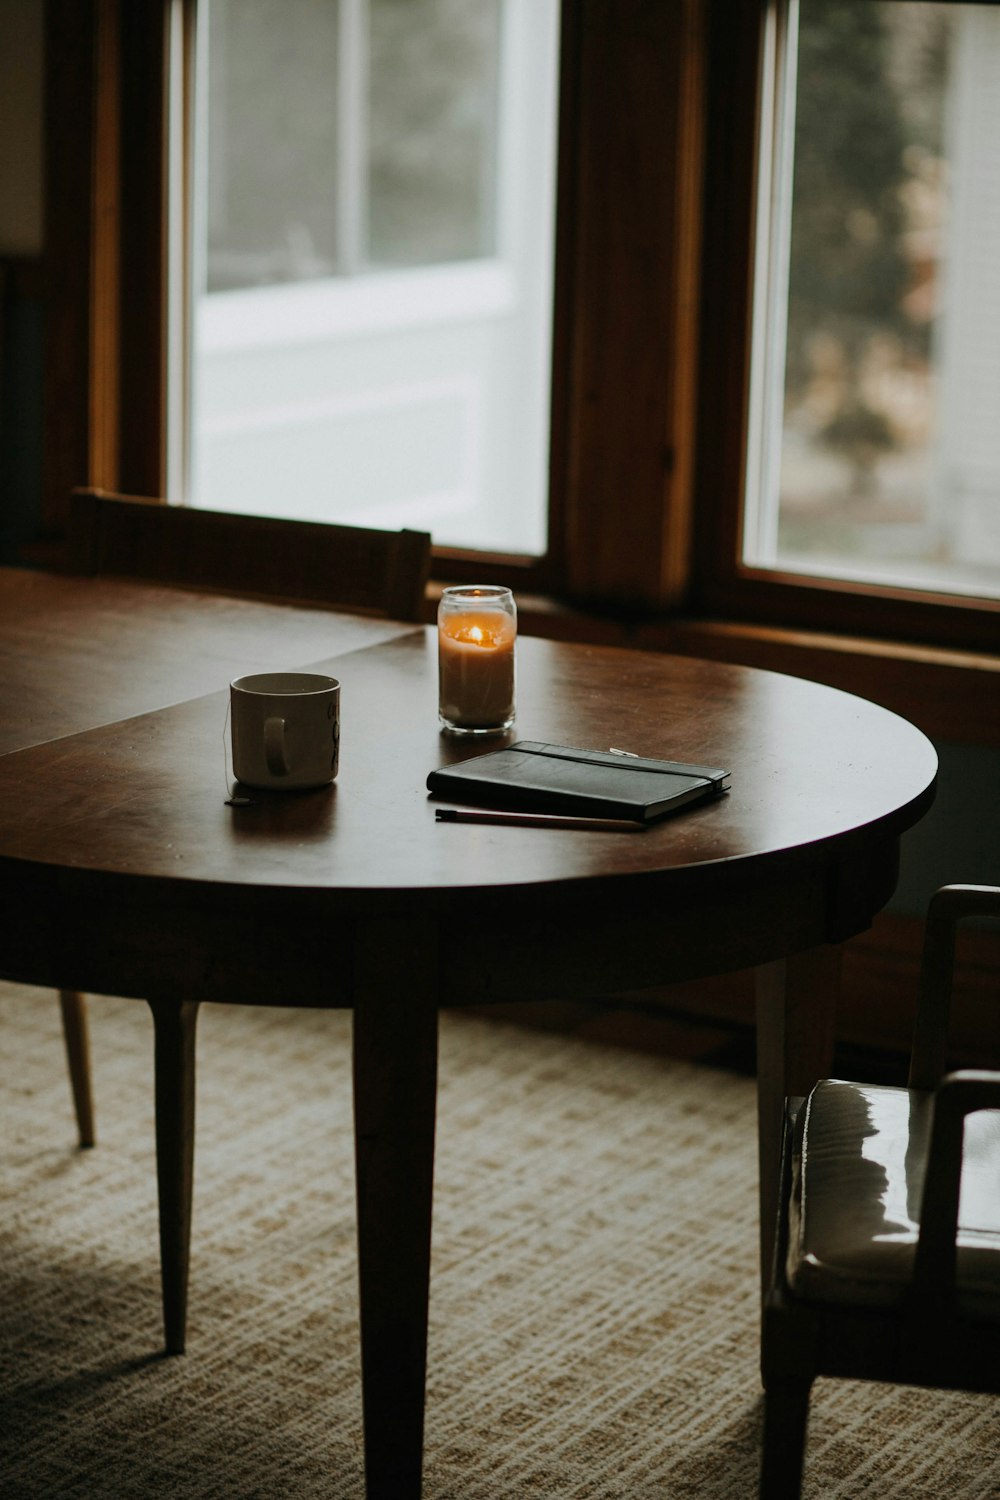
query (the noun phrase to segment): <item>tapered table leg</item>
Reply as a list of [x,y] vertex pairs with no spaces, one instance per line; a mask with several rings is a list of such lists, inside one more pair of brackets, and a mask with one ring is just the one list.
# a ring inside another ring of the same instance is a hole
[[756,997],[761,1282],[765,1291],[770,1281],[776,1223],[785,1096],[806,1095],[817,1080],[829,1074],[833,1051],[836,1005],[839,990],[842,953],[839,945],[831,944],[761,966],[755,971]]
[[437,1058],[437,953],[434,933],[418,923],[368,924],[358,938],[354,1019],[354,1092],[365,1463],[367,1500],[418,1500],[421,1483],[430,1259]]
[[77,991],[61,990],[59,994],[65,1043],[80,1146],[86,1148],[94,1146],[95,1136],[90,1074],[90,1060],[86,1004],[84,996]]
[[154,1023],[156,1139],[162,1291],[166,1351],[172,1355],[185,1352],[187,1298],[191,1221],[195,1118],[195,1038],[198,1003],[172,1000],[150,1000]]

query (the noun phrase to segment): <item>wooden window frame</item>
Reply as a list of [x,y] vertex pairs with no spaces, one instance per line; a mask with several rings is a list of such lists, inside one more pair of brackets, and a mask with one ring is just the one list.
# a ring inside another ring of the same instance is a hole
[[621,620],[679,607],[689,582],[696,423],[705,55],[710,0],[562,0],[550,454],[549,546],[541,559],[437,548],[435,572],[443,581],[468,576],[471,566],[486,582],[497,578]]
[[[688,569],[695,385],[702,117],[701,74],[706,0],[563,0],[556,289],[554,323],[551,543],[544,559],[439,551],[440,571],[467,570],[473,557],[487,570],[514,571],[521,583],[621,610],[680,602]],[[61,532],[69,491],[76,485],[161,494],[166,458],[166,74],[169,0],[47,0],[47,212],[45,260],[51,274],[47,413],[50,438],[43,484],[49,529]],[[672,154],[658,143],[674,138],[684,146]]]
[[750,329],[758,140],[746,123],[756,117],[764,41],[765,0],[731,0],[729,7],[715,6],[710,44],[709,136],[706,154],[706,258],[698,474],[697,537],[686,609],[693,616],[718,617],[801,630],[808,629],[995,654],[1000,640],[1000,602],[813,576],[742,563],[744,472],[749,404]]
[[[541,559],[436,548],[434,577],[509,581],[524,598],[527,628],[776,666],[865,691],[877,661],[879,697],[935,734],[999,746],[1000,605],[793,576],[740,563],[749,359],[757,143],[755,128],[766,0],[562,0],[562,21],[551,428],[550,541]],[[48,328],[44,517],[50,536],[63,534],[69,493],[77,484],[162,495],[166,465],[166,351],[167,57],[170,8],[187,0],[47,0],[46,266]]]
[[44,407],[46,433],[42,480],[43,519],[48,536],[64,537],[71,489],[82,484],[153,494],[163,493],[166,442],[165,247],[166,156],[165,117],[168,5],[162,0],[45,0],[45,217],[43,261],[48,321]]

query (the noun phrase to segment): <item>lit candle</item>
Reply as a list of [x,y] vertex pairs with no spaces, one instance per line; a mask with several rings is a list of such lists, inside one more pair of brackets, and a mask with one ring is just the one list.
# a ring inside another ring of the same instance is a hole
[[456,733],[486,733],[502,731],[513,723],[515,714],[515,665],[516,609],[510,589],[492,586],[463,586],[444,589],[438,611],[439,665],[439,717],[443,728]]

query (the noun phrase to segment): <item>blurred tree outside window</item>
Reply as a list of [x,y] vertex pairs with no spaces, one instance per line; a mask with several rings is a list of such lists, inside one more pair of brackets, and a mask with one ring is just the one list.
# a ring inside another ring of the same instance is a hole
[[375,264],[408,264],[448,261],[492,254],[496,247],[495,204],[498,64],[500,37],[498,0],[470,6],[462,0],[373,0],[371,7],[371,85],[368,118],[369,146],[369,256]]

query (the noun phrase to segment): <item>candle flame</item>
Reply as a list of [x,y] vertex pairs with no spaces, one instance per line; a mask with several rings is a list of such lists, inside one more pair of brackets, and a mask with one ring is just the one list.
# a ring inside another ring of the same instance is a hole
[[441,628],[441,642],[452,641],[489,652],[498,649],[513,649],[514,629],[508,628],[502,618],[492,619],[481,615],[475,616],[464,615],[443,622]]

